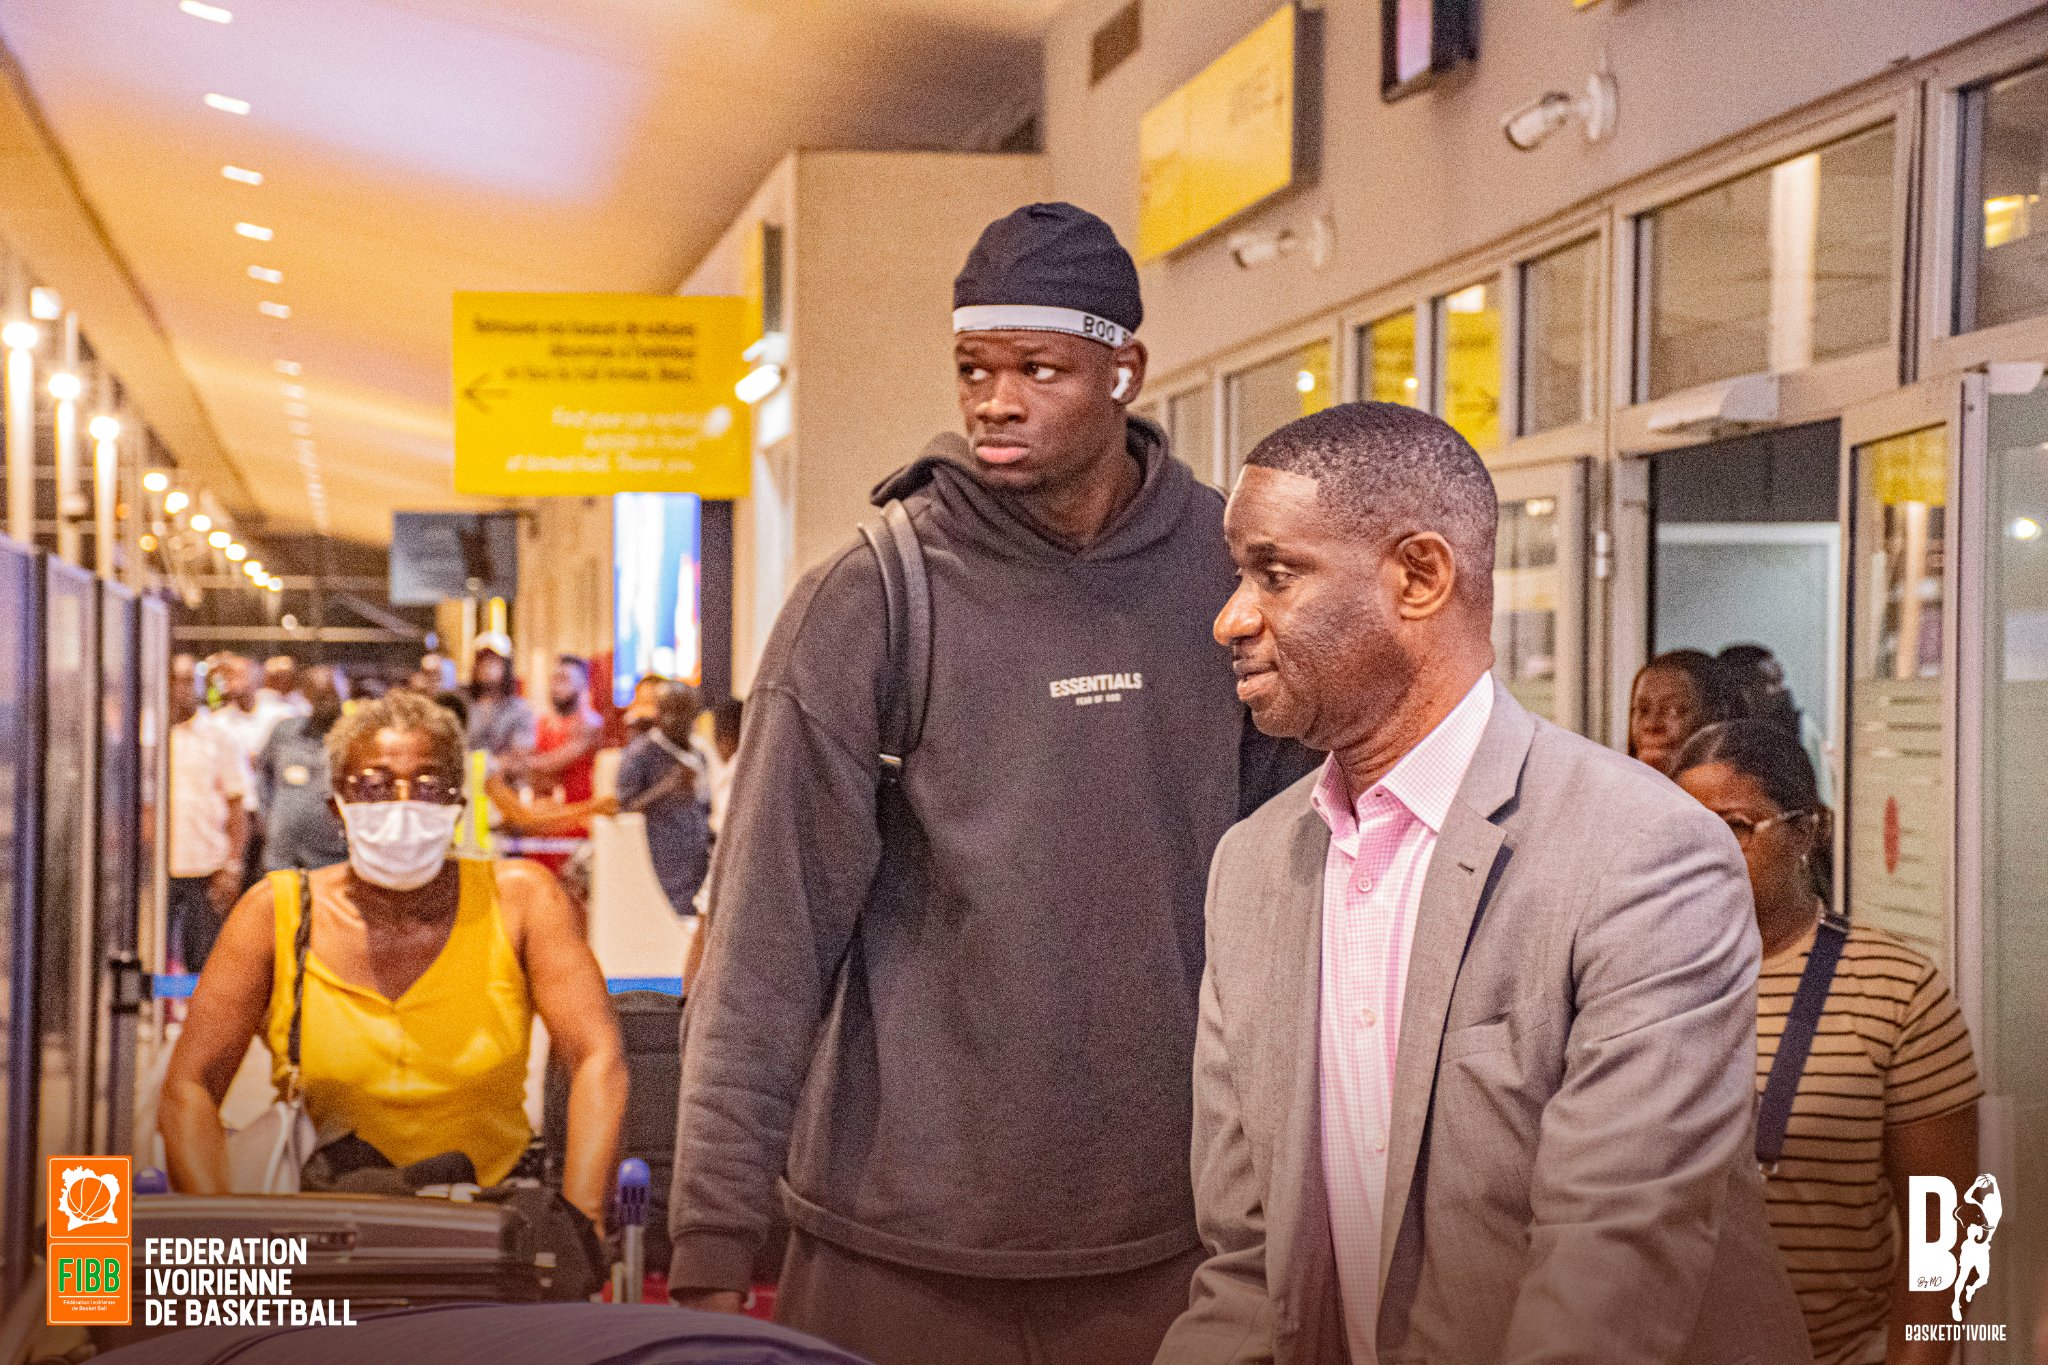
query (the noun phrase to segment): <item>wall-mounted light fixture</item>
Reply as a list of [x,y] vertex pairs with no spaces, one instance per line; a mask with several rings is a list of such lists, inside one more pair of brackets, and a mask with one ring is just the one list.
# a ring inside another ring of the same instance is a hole
[[1232,261],[1241,269],[1253,269],[1295,254],[1305,254],[1311,267],[1320,268],[1327,263],[1334,244],[1334,221],[1326,212],[1317,216],[1304,233],[1289,226],[1275,230],[1238,232],[1230,237],[1227,245]]
[[1588,77],[1583,92],[1577,95],[1552,90],[1506,115],[1502,121],[1503,132],[1510,144],[1520,151],[1533,151],[1558,130],[1575,121],[1579,123],[1587,143],[1598,143],[1612,135],[1617,117],[1618,103],[1616,84],[1611,75],[1601,71]]

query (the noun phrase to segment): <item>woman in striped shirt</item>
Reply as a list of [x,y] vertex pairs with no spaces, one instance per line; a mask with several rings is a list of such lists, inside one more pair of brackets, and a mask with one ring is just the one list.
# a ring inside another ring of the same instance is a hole
[[[1965,1024],[1940,971],[1924,953],[1897,936],[1857,923],[1848,932],[1797,1087],[1780,1159],[1766,1177],[1772,1231],[1805,1314],[1817,1365],[1931,1365],[1951,1359],[1948,1342],[1906,1342],[1906,1324],[1948,1321],[1951,1295],[1907,1289],[1900,1227],[1910,1175],[1944,1176],[1964,1191],[1978,1175],[1976,1101],[1982,1093]],[[1768,1077],[1829,891],[1830,816],[1818,798],[1813,768],[1796,735],[1762,720],[1740,720],[1708,726],[1686,742],[1672,769],[1681,786],[1725,820],[1744,849],[1764,951],[1758,1002],[1758,1087]]]

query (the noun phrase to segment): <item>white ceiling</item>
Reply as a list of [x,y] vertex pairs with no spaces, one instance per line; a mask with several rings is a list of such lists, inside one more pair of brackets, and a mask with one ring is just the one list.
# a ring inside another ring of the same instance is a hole
[[[451,492],[450,293],[459,290],[673,290],[777,159],[793,147],[968,147],[1037,89],[1039,34],[1060,0],[213,0],[234,15],[225,26],[182,13],[177,0],[0,0],[0,41],[13,51],[85,198],[143,292],[208,413],[242,487],[215,490],[230,506],[278,531],[316,528],[298,442],[308,438],[332,535],[376,544],[388,538],[391,511],[461,505]],[[246,117],[206,107],[209,92],[249,101]],[[229,163],[263,173],[260,187],[224,179]],[[304,385],[305,418],[287,414],[287,383]],[[268,244],[235,235],[237,221],[272,228]],[[284,272],[281,285],[249,278],[252,264]],[[289,305],[289,320],[261,315],[264,300]],[[278,373],[278,359],[301,364],[297,380]]]

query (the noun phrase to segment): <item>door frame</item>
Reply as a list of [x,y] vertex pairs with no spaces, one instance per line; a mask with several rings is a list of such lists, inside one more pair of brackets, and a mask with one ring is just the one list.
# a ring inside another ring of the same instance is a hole
[[1555,684],[1562,706],[1558,714],[1544,718],[1580,733],[1587,733],[1589,724],[1587,650],[1591,600],[1590,527],[1592,518],[1589,497],[1592,457],[1586,456],[1527,466],[1492,472],[1498,501],[1503,503],[1550,497],[1557,502],[1560,595],[1558,614]]

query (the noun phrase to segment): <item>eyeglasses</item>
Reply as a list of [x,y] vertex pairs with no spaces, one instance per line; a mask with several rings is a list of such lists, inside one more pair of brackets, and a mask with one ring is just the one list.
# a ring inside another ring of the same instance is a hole
[[459,804],[465,799],[460,785],[440,775],[429,773],[419,774],[409,778],[398,776],[383,768],[369,768],[347,776],[339,783],[342,800],[351,803],[374,803],[407,800],[430,804]]
[[1753,820],[1737,815],[1724,815],[1722,818],[1741,846],[1747,847],[1758,833],[1778,825],[1791,823],[1808,817],[1816,813],[1808,808],[1784,812],[1759,820]]

